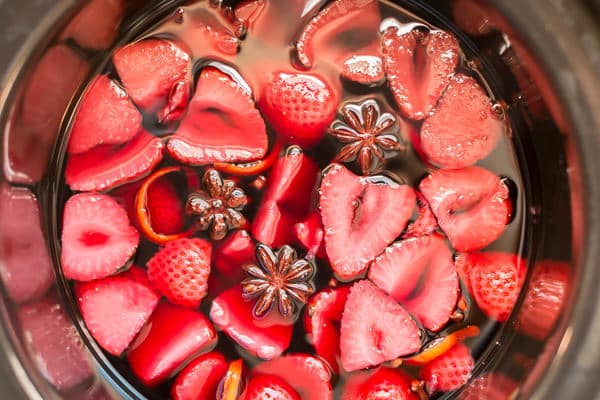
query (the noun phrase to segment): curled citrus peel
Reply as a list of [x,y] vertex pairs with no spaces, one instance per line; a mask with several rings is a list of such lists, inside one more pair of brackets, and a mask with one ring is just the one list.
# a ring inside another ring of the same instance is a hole
[[268,170],[278,158],[284,144],[280,141],[277,141],[274,145],[270,153],[264,158],[258,161],[240,164],[227,163],[219,162],[214,164],[213,167],[220,172],[237,176],[248,177],[258,175]]
[[221,400],[237,400],[240,393],[241,382],[242,378],[243,365],[243,361],[241,358],[230,363],[226,374],[224,379],[223,386],[223,392]]
[[444,354],[452,348],[456,344],[468,338],[479,336],[480,330],[477,326],[470,325],[457,331],[451,333],[446,336],[436,340],[422,352],[412,357],[401,360],[405,363],[415,365],[423,365],[428,363]]
[[147,205],[149,187],[158,179],[170,173],[179,172],[183,169],[178,166],[173,166],[160,169],[151,174],[143,183],[138,190],[135,201],[135,213],[137,222],[142,233],[147,239],[156,244],[160,245],[174,240],[191,236],[193,230],[189,230],[176,234],[164,234],[155,232],[151,223],[151,217]]

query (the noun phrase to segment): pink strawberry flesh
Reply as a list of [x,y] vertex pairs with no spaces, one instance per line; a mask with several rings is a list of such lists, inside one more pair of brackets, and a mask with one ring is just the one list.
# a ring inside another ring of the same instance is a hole
[[330,371],[324,363],[318,358],[305,354],[289,354],[279,358],[259,364],[252,370],[252,374],[265,374],[277,376],[290,385],[300,396],[303,400],[331,400],[333,395],[330,381],[332,377]]
[[148,39],[129,44],[117,50],[113,56],[113,64],[129,95],[138,106],[145,111],[151,113],[167,105],[171,91],[181,81],[185,82],[190,80],[191,58],[186,49],[172,41],[161,39]]
[[506,122],[496,114],[490,99],[483,89],[473,78],[459,74],[452,78],[451,82],[436,108],[434,113],[425,120],[421,129],[421,147],[429,161],[437,165],[449,168],[459,168],[468,166],[486,158],[495,148],[506,129]]
[[168,143],[167,148],[172,157],[185,164],[198,165],[219,162],[244,162],[258,160],[265,156],[268,146],[265,124],[250,95],[233,79],[215,68],[207,67],[201,71],[195,94],[190,103],[189,110],[175,134]]
[[[307,214],[311,204],[311,195],[317,180],[318,168],[314,161],[307,156],[295,145],[286,150],[284,154],[275,164],[269,176],[266,188],[252,227],[252,232],[255,239],[260,242],[275,247],[279,247],[294,240],[293,231],[293,225],[301,220]],[[305,194],[299,197],[298,193]]]
[[215,248],[213,260],[213,265],[217,271],[229,280],[240,282],[244,278],[246,274],[243,268],[244,265],[255,262],[255,247],[254,242],[248,232],[244,230],[238,230],[229,235]]
[[295,224],[293,228],[295,239],[300,245],[308,251],[307,255],[314,256],[321,258],[326,258],[326,256],[323,244],[324,232],[320,214],[319,212],[315,210],[308,215],[305,219]]
[[409,238],[429,235],[435,232],[438,228],[438,223],[427,201],[420,192],[417,192],[417,217],[414,222],[410,223],[403,235],[403,238]]
[[420,190],[430,206],[438,221],[439,225],[446,234],[455,249],[459,251],[471,251],[481,249],[499,238],[505,230],[511,214],[511,203],[509,197],[509,190],[502,180],[491,172],[480,167],[468,167],[463,169],[451,170],[437,170],[424,179],[419,185]]
[[245,0],[236,6],[234,12],[235,12],[235,16],[238,20],[242,21],[247,28],[251,26],[258,18],[263,11],[266,4],[266,0]]
[[428,392],[432,394],[439,391],[444,392],[455,390],[463,386],[467,382],[471,375],[474,365],[474,360],[469,349],[463,343],[459,343],[444,354],[425,365],[420,372],[420,377],[425,383],[425,387]]
[[253,302],[246,302],[242,297],[241,288],[237,286],[227,290],[214,299],[211,307],[210,316],[215,325],[251,354],[263,359],[273,359],[279,356],[287,349],[290,344],[293,326],[283,321],[271,316],[264,319],[255,319],[252,312]]
[[[87,328],[100,346],[109,353],[118,356],[125,350],[149,318],[157,304],[159,300],[159,296],[153,289],[147,280],[143,281],[139,278],[139,274],[145,277],[145,272],[137,267],[131,267],[139,273],[137,277],[132,273],[128,272],[115,276],[89,282],[79,283],[75,286],[78,304]],[[120,322],[115,324],[115,318]]]
[[44,295],[54,282],[54,271],[41,228],[39,208],[37,198],[29,189],[23,188],[11,187],[4,183],[0,183],[0,232],[4,232],[0,237],[0,258],[2,262],[0,266],[0,277],[6,291],[11,299],[18,303],[29,301]]
[[350,372],[380,364],[418,351],[421,346],[419,329],[406,310],[393,299],[367,280],[360,280],[352,286],[346,301],[341,323],[340,345],[341,363],[344,370]]
[[346,286],[335,288],[328,288],[321,291],[310,298],[306,308],[306,313],[304,319],[304,325],[306,332],[318,355],[328,362],[334,372],[338,372],[338,366],[340,335],[339,330],[345,303],[350,288]]
[[375,85],[381,83],[385,78],[385,72],[383,68],[383,63],[381,58],[377,56],[367,55],[354,55],[344,61],[341,74],[344,78],[357,83],[365,85]]
[[63,275],[68,278],[81,281],[88,281],[105,277],[113,274],[127,263],[130,258],[135,254],[139,241],[139,233],[130,223],[125,209],[110,196],[101,194],[85,193],[72,196],[66,203],[63,215],[63,228],[61,240],[62,248],[61,258]]
[[155,310],[150,319],[131,346],[127,356],[131,369],[144,385],[153,387],[165,381],[178,369],[194,356],[210,350],[217,343],[217,335],[212,325],[206,316],[200,312],[166,303],[160,303]]
[[418,120],[426,118],[432,111],[440,97],[450,82],[460,58],[460,50],[459,45],[454,36],[443,31],[434,30],[426,32],[421,29],[413,29],[409,31],[399,26],[391,26],[386,29],[381,42],[385,68],[390,88],[398,105],[405,116],[409,118]]
[[517,255],[503,252],[482,252],[480,253],[463,253],[458,255],[456,262],[461,275],[468,279],[467,285],[477,305],[488,317],[501,322],[506,321],[510,315],[517,300],[527,272],[527,263]]
[[182,232],[185,225],[183,203],[177,189],[169,177],[165,176],[160,178],[149,187],[147,193],[147,210],[150,217],[152,227],[154,231],[164,234],[174,234]]
[[279,377],[274,375],[258,374],[251,378],[245,390],[240,399],[243,400],[301,400],[301,398],[298,394],[289,384]]
[[415,208],[416,198],[414,190],[408,186],[395,183],[388,178],[379,176],[359,177],[341,165],[335,164],[324,173],[319,192],[319,206],[325,234],[324,238],[326,251],[333,270],[340,280],[351,280],[363,274],[371,261],[387,247],[404,229]]
[[70,156],[67,162],[65,174],[66,183],[75,191],[105,191],[132,181],[143,176],[151,171],[162,159],[162,151],[164,146],[161,140],[141,130],[137,136],[124,146],[113,146],[105,145],[99,146],[85,153]]
[[345,383],[342,398],[345,399],[368,400],[418,400],[417,394],[411,390],[411,377],[406,373],[400,369],[380,368],[372,373],[358,373],[350,376],[349,380]]
[[36,367],[51,384],[60,390],[67,390],[76,386],[92,376],[93,372],[85,349],[82,345],[80,337],[63,307],[55,296],[51,295],[44,299],[21,306],[18,311],[18,317],[26,347]]
[[428,329],[434,331],[440,330],[448,321],[456,306],[459,291],[458,278],[450,250],[443,239],[438,234],[408,239],[395,243],[389,247],[373,262],[369,271],[369,279],[398,301]]
[[171,389],[171,395],[174,400],[185,400],[208,399],[216,398],[216,394],[220,383],[227,371],[228,364],[223,355],[217,352],[211,352],[198,357],[191,362],[180,372],[175,380]]
[[67,150],[69,154],[77,154],[84,153],[100,145],[119,145],[127,142],[133,138],[141,128],[142,116],[129,99],[126,92],[113,81],[104,75],[99,75],[93,81],[80,102],[72,127]]

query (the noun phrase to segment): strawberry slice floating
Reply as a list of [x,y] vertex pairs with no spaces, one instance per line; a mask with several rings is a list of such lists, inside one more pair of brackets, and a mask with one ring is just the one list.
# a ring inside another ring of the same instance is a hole
[[217,343],[217,335],[208,318],[199,312],[167,303],[160,303],[152,315],[149,321],[132,344],[127,356],[130,366],[135,375],[147,386],[153,387],[165,381],[175,371],[195,355],[209,350]]
[[464,344],[458,343],[450,350],[423,367],[420,372],[420,377],[425,383],[425,388],[428,393],[432,394],[439,391],[446,392],[457,389],[464,385],[470,377],[475,363],[470,351]]
[[421,345],[419,329],[408,313],[393,299],[367,280],[361,280],[353,285],[347,298],[341,322],[340,351],[342,368],[349,372],[377,365],[397,358],[418,351]]
[[251,378],[247,386],[245,391],[240,398],[242,400],[301,400],[301,398],[298,394],[289,384],[279,377],[274,375],[262,375],[258,374]]
[[216,398],[216,394],[220,383],[227,371],[228,364],[223,355],[217,352],[212,352],[203,355],[195,359],[179,373],[172,386],[171,393],[173,400],[185,400],[208,399]]
[[252,374],[265,374],[278,377],[289,384],[300,396],[301,399],[308,400],[332,400],[333,394],[330,382],[332,378],[330,371],[322,361],[315,357],[305,354],[288,354],[288,355],[269,361],[259,364],[253,369]]
[[412,391],[412,381],[410,376],[400,369],[380,368],[373,373],[361,373],[353,374],[345,384],[341,399],[380,400],[419,400],[418,395]]
[[460,74],[453,77],[447,89],[432,115],[424,121],[420,134],[422,150],[431,162],[440,166],[451,168],[459,168],[472,165],[488,156],[495,148],[502,135],[507,131],[506,122],[495,110],[490,99],[483,89],[473,78]]
[[498,239],[504,232],[510,219],[512,207],[509,197],[509,190],[502,180],[491,172],[480,167],[468,167],[463,169],[451,170],[437,170],[421,181],[419,187],[423,195],[428,202],[438,221],[439,225],[446,234],[455,249],[459,251],[471,251],[481,249]]
[[150,172],[162,159],[162,151],[164,146],[161,140],[144,131],[140,131],[138,135],[128,143],[123,146],[112,146],[106,145],[98,146],[85,153],[69,156],[65,172],[65,180],[73,191],[105,191],[135,180]]
[[[178,84],[189,88],[191,65],[191,58],[187,50],[175,42],[162,39],[148,39],[126,45],[115,52],[112,60],[117,72],[129,95],[140,108],[149,113],[153,113],[164,107],[173,108],[174,104],[169,104],[171,94]],[[187,101],[187,92],[185,97]]]
[[365,85],[377,85],[384,81],[385,77],[385,73],[382,60],[379,56],[367,55],[354,55],[344,61],[342,68],[341,75],[346,79],[353,82]]
[[384,176],[359,177],[341,165],[335,164],[327,169],[323,177],[319,192],[319,206],[325,233],[325,247],[330,263],[337,277],[345,281],[354,279],[365,272],[369,263],[387,247],[404,229],[415,207],[416,197],[414,190],[406,185],[401,185]]
[[404,115],[409,118],[419,120],[426,118],[432,111],[440,97],[450,82],[460,58],[460,51],[459,44],[453,36],[443,31],[435,30],[427,32],[424,26],[407,31],[415,25],[407,25],[403,26],[397,21],[386,29],[381,42],[384,63],[389,85],[397,104]]
[[411,223],[403,234],[403,238],[409,238],[429,235],[435,232],[438,228],[438,223],[427,201],[420,192],[417,192],[417,217],[415,221]]
[[294,235],[297,242],[308,251],[307,256],[316,256],[320,258],[326,258],[325,251],[323,245],[324,232],[320,214],[319,212],[315,210],[308,215],[305,219],[297,223],[293,227]]
[[132,270],[116,276],[90,282],[78,283],[75,287],[77,301],[87,328],[100,346],[109,353],[118,356],[127,348],[149,318],[158,303],[160,297],[153,289],[145,276],[145,271],[137,267],[132,267]]
[[92,82],[82,98],[73,123],[67,149],[69,154],[77,154],[84,153],[99,145],[117,145],[125,143],[132,139],[141,128],[142,116],[131,102],[126,92],[113,81],[104,75],[99,75]]
[[255,245],[249,233],[244,230],[238,230],[227,236],[215,249],[213,260],[214,268],[230,280],[241,281],[246,275],[245,271],[242,267],[247,264],[255,262]]
[[235,81],[229,76],[215,68],[207,67],[202,70],[197,86],[195,95],[191,100],[188,113],[182,121],[177,131],[168,142],[167,148],[172,157],[183,163],[193,165],[200,165],[218,162],[245,162],[258,160],[264,157],[267,151],[268,143],[265,124],[250,95]]
[[276,317],[260,319],[255,318],[252,311],[253,303],[243,300],[240,287],[236,286],[220,294],[212,303],[210,316],[215,325],[222,330],[241,346],[254,355],[263,359],[273,359],[281,355],[290,345],[293,326],[288,322]]
[[63,275],[67,278],[82,281],[88,281],[105,277],[115,273],[119,269],[124,266],[135,253],[139,242],[139,234],[135,228],[131,226],[125,209],[114,199],[107,195],[99,194],[76,194],[67,201],[63,215],[63,228],[61,240],[62,248],[61,258]]
[[398,301],[428,329],[434,331],[441,329],[448,320],[455,309],[459,291],[458,278],[450,250],[442,238],[437,235],[432,235],[403,240],[395,243],[386,249],[384,253],[373,262],[369,271],[369,279]]

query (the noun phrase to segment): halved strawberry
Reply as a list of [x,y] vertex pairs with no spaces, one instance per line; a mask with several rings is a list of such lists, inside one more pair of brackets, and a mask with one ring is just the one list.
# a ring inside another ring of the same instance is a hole
[[289,346],[291,339],[293,326],[275,317],[268,317],[264,319],[255,319],[252,312],[253,304],[242,299],[241,287],[237,286],[227,290],[214,299],[211,306],[210,317],[215,324],[241,346],[254,355],[263,359],[273,359],[282,354]]
[[214,251],[213,264],[216,270],[229,280],[240,282],[245,277],[246,273],[242,267],[247,264],[255,262],[255,247],[254,242],[248,232],[244,230],[239,230],[230,234],[221,242],[217,246]]
[[459,397],[460,400],[506,400],[512,398],[514,393],[518,388],[518,384],[504,374],[491,372],[482,375],[476,379],[470,381]]
[[77,194],[69,198],[65,206],[63,216],[63,227],[61,241],[62,248],[61,257],[63,273],[67,278],[82,281],[87,281],[106,277],[114,273],[120,268],[124,266],[135,253],[139,242],[139,234],[135,228],[131,226],[126,212],[123,207],[108,195],[98,194]]
[[320,214],[317,210],[308,213],[310,214],[303,220],[297,223],[293,226],[293,230],[296,241],[304,248],[308,251],[307,256],[313,257],[316,256],[320,258],[326,258],[326,256],[323,244],[324,232]]
[[105,145],[99,146],[85,153],[70,156],[67,162],[65,174],[66,183],[75,191],[105,191],[134,180],[146,174],[162,160],[162,150],[164,146],[161,140],[144,131],[140,131],[137,136],[124,146],[113,146]]
[[201,300],[206,296],[208,288],[208,279],[211,267],[212,246],[210,242],[197,238],[191,239],[183,238],[169,242],[154,255],[147,263],[148,271],[148,276],[152,285],[173,303],[187,307],[196,308],[200,305]]
[[341,73],[342,77],[353,82],[365,85],[376,85],[382,82],[385,78],[385,72],[383,66],[383,62],[381,58],[377,56],[367,55],[354,55],[344,61]]
[[307,354],[296,353],[298,354],[289,354],[279,358],[259,364],[253,369],[252,374],[265,374],[277,376],[290,385],[300,396],[303,400],[332,400],[333,394],[330,382],[332,378],[330,370],[327,367],[321,360]]
[[446,392],[457,389],[464,385],[470,377],[474,366],[474,360],[469,349],[463,343],[458,343],[450,350],[426,365],[421,369],[419,377],[425,382],[425,389],[431,394],[439,391]]
[[417,192],[417,217],[414,222],[410,223],[403,235],[403,238],[407,238],[430,235],[436,231],[438,227],[437,221],[427,201],[420,192]]
[[[88,329],[94,338],[102,348],[111,354],[118,356],[124,351],[135,337],[151,315],[159,300],[159,296],[153,289],[145,276],[145,271],[137,267],[132,267],[133,271],[137,270],[138,275],[134,272],[126,272],[119,275],[89,282],[79,283],[75,286],[78,305],[85,323]],[[139,274],[143,276],[145,282],[141,280]]]
[[495,148],[502,135],[506,130],[506,123],[504,119],[498,116],[489,97],[478,83],[473,78],[459,74],[452,78],[446,91],[436,107],[432,115],[425,120],[421,128],[420,136],[422,150],[431,162],[440,166],[451,168],[459,168],[472,165],[488,156]]
[[369,279],[398,301],[428,329],[434,331],[440,330],[449,319],[456,307],[459,290],[458,278],[450,250],[440,235],[430,235],[403,240],[388,247],[383,254],[376,258],[369,270]]
[[406,185],[400,185],[383,176],[360,177],[338,164],[334,164],[325,171],[319,191],[319,206],[325,233],[325,246],[330,263],[337,277],[343,280],[351,280],[364,273],[369,263],[379,254],[402,232],[413,211],[416,201],[414,190]]
[[349,372],[377,365],[390,360],[418,351],[421,345],[419,329],[408,313],[393,299],[367,280],[360,280],[352,286],[346,301],[341,323],[340,350],[342,367]]
[[183,229],[185,223],[184,216],[183,204],[179,194],[172,181],[167,177],[161,177],[148,188],[147,201],[146,205],[150,216],[153,229],[157,232],[165,234],[173,234],[180,233]]
[[118,27],[123,17],[125,10],[125,5],[123,0],[92,0],[85,5],[71,20],[69,24],[61,33],[61,39],[68,38],[72,38],[77,44],[86,49],[99,50],[106,50],[112,43],[118,32]]
[[175,380],[171,389],[171,395],[174,400],[187,400],[210,399],[216,398],[217,390],[221,381],[227,372],[228,364],[223,355],[217,352],[212,352],[200,356],[192,361],[180,372]]
[[216,162],[243,162],[257,160],[265,156],[268,146],[265,124],[250,95],[235,81],[229,76],[213,67],[208,67],[203,69],[200,75],[194,96],[190,102],[189,111],[182,121],[178,129],[168,142],[167,148],[172,157],[183,163],[195,165],[208,164]]
[[394,24],[386,29],[383,35],[381,44],[385,68],[390,88],[401,111],[407,117],[418,120],[426,118],[433,110],[438,100],[450,82],[460,58],[460,47],[454,36],[446,32],[437,30],[425,31],[423,26],[409,31],[405,28]]
[[92,82],[82,98],[75,116],[71,131],[67,150],[69,154],[77,154],[84,153],[99,145],[105,144],[110,145],[120,145],[130,140],[137,134],[141,127],[142,117],[140,113],[131,102],[125,91],[105,75],[98,75]]
[[317,75],[278,71],[271,74],[271,79],[263,88],[259,103],[259,107],[275,131],[284,141],[306,147],[314,145],[320,141],[328,127],[335,117],[339,99],[339,91],[321,77]]
[[547,337],[553,329],[562,310],[570,285],[570,265],[566,262],[547,260],[542,260],[534,266],[529,284],[526,290],[525,297],[519,310],[517,330],[521,333],[541,341]]
[[431,209],[437,218],[439,225],[446,234],[456,250],[461,251],[469,251],[481,249],[496,240],[505,230],[511,214],[511,203],[509,197],[509,190],[499,177],[487,170],[480,167],[467,167],[462,169],[452,170],[437,170],[421,181],[419,185],[420,190],[430,205]]
[[333,371],[337,373],[339,369],[338,364],[340,337],[339,329],[346,300],[349,290],[349,286],[343,286],[336,288],[328,288],[321,291],[312,296],[307,304],[304,320],[304,326],[309,340],[313,345],[317,354],[328,362]]
[[21,306],[18,310],[18,318],[21,330],[22,338],[34,365],[49,382],[59,390],[66,390],[71,389],[92,376],[93,372],[91,361],[88,357],[88,353],[82,344],[81,339],[65,309],[53,294],[44,299]]
[[350,376],[349,380],[345,382],[341,399],[364,400],[418,400],[419,398],[417,394],[411,390],[412,385],[411,377],[406,373],[400,369],[382,368],[377,369],[374,373],[357,373]]
[[189,87],[191,64],[191,58],[187,49],[172,41],[163,39],[146,39],[126,45],[115,52],[112,59],[117,72],[129,95],[140,108],[147,112],[152,113],[168,105],[169,96],[175,86],[182,82]]
[[[288,148],[275,164],[269,176],[263,198],[253,222],[252,231],[254,238],[258,241],[273,247],[279,247],[294,241],[293,230],[293,225],[303,219],[311,206],[312,194],[316,183],[318,172],[318,167],[313,160],[303,153],[296,145]],[[304,194],[299,197],[298,193]]]
[[275,375],[257,374],[250,379],[244,392],[239,399],[244,400],[301,400],[301,398],[295,390],[286,382],[281,378]]
[[165,302],[158,305],[149,321],[137,337],[131,346],[127,356],[131,368],[135,375],[146,385],[152,387],[157,385],[169,378],[172,373],[181,367],[195,355],[211,350],[217,342],[217,335],[209,319],[200,312],[170,304]]
[[517,300],[527,272],[527,263],[517,255],[503,252],[482,252],[480,253],[462,253],[458,255],[456,260],[457,268],[467,280],[467,286],[479,308],[490,318],[503,322],[507,320],[511,313]]

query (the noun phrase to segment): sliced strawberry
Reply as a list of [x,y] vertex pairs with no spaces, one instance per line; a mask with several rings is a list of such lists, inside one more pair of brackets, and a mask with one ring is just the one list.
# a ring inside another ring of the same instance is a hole
[[215,248],[213,260],[214,267],[229,280],[240,282],[245,276],[245,271],[242,267],[247,264],[255,262],[255,247],[254,242],[248,232],[244,230],[238,230],[229,235]]
[[182,201],[179,194],[172,181],[166,177],[161,177],[148,188],[147,206],[154,230],[161,233],[168,234],[173,234],[181,232],[184,226],[184,213]]
[[266,4],[266,0],[245,0],[236,6],[234,12],[237,19],[242,22],[246,29],[249,29],[251,25],[253,25],[263,11]]
[[213,300],[210,313],[210,317],[215,324],[241,346],[254,355],[263,359],[273,359],[282,354],[289,346],[291,339],[293,326],[275,318],[257,319],[253,317],[252,308],[252,303],[243,300],[240,287],[236,286],[222,293]]
[[152,113],[168,105],[169,96],[176,85],[180,82],[190,82],[191,58],[186,49],[172,41],[161,39],[148,39],[126,45],[115,52],[112,59],[117,72],[129,95],[138,106],[147,112]]
[[385,78],[385,72],[383,66],[383,62],[381,58],[377,56],[367,55],[354,55],[344,61],[341,73],[342,77],[353,82],[365,85],[376,85],[382,82]]
[[24,188],[10,187],[4,183],[0,183],[0,232],[4,232],[0,236],[0,278],[9,297],[17,303],[25,302],[44,295],[52,285],[55,279],[53,267],[42,231],[40,220],[40,212],[36,196],[28,189]]
[[70,156],[67,162],[65,174],[66,182],[73,191],[104,191],[132,181],[146,174],[162,160],[162,150],[164,146],[161,140],[141,130],[134,139],[124,146],[99,146],[85,153]]
[[480,253],[463,253],[458,255],[456,262],[461,274],[469,280],[467,286],[479,308],[490,318],[503,322],[507,320],[511,313],[517,300],[527,272],[527,262],[514,254],[498,252],[482,252]]
[[209,320],[200,312],[166,303],[160,303],[145,326],[131,346],[127,356],[131,368],[135,375],[146,385],[152,387],[157,385],[166,380],[175,371],[193,356],[210,350],[217,343],[217,335]]
[[437,221],[427,201],[420,192],[417,192],[417,217],[414,222],[410,223],[403,236],[403,238],[409,238],[429,235],[435,232],[438,227]]
[[408,313],[392,298],[387,295],[369,281],[361,280],[353,285],[347,298],[341,323],[340,349],[342,367],[349,372],[377,365],[417,351],[421,346],[419,329]]
[[304,248],[308,251],[307,256],[316,256],[320,258],[326,258],[326,254],[323,245],[324,231],[319,211],[314,211],[309,213],[308,217],[294,225],[293,230],[296,241]]
[[524,300],[518,314],[518,321],[517,330],[521,333],[541,341],[545,339],[555,326],[564,304],[569,288],[571,280],[570,273],[570,265],[565,262],[547,260],[543,260],[534,266],[529,284],[527,288]]
[[123,17],[125,9],[125,5],[123,0],[92,0],[83,7],[71,21],[61,34],[61,38],[72,38],[76,43],[85,48],[96,50],[105,50],[112,44],[118,32],[118,27]]
[[338,364],[340,337],[339,330],[345,303],[350,288],[346,286],[335,288],[328,288],[321,291],[310,298],[306,308],[306,313],[304,319],[304,326],[309,340],[315,348],[317,354],[327,362],[334,372],[338,372]]
[[482,88],[473,78],[460,74],[453,77],[450,84],[433,113],[423,123],[420,134],[422,150],[430,161],[441,166],[451,168],[459,168],[472,165],[488,156],[495,148],[502,135],[506,130],[506,122],[496,113],[489,97]]
[[403,230],[415,207],[416,199],[413,189],[406,185],[400,185],[383,176],[359,177],[337,163],[325,171],[319,192],[319,206],[325,233],[325,246],[330,263],[338,279],[351,280],[364,273],[370,261],[383,251]]
[[218,388],[227,371],[228,364],[223,355],[217,352],[211,352],[198,357],[191,362],[180,372],[175,380],[171,389],[171,397],[175,400],[215,399]]
[[[252,226],[252,233],[256,240],[274,247],[279,247],[285,244],[293,242],[293,225],[305,217],[310,207],[312,198],[311,194],[316,184],[318,172],[318,166],[296,146],[291,146],[275,164],[269,176],[267,186]],[[298,193],[305,194],[299,197]]]
[[327,82],[322,77],[312,74],[303,74],[278,71],[273,73],[270,81],[264,86],[259,102],[259,107],[275,131],[284,141],[306,147],[314,145],[320,141],[328,127],[335,117],[340,94]]
[[431,113],[454,73],[460,58],[460,47],[454,36],[443,31],[435,30],[427,32],[422,29],[413,29],[407,32],[404,27],[393,25],[386,29],[381,42],[385,68],[390,88],[400,109],[405,116],[414,119],[424,119]]
[[460,400],[506,400],[512,398],[514,393],[518,388],[518,384],[506,376],[500,373],[487,373],[475,379],[470,381],[465,390],[460,395]]
[[240,398],[242,400],[301,400],[301,398],[295,390],[286,382],[281,378],[275,375],[257,374],[252,377],[248,383],[246,389]]
[[141,128],[142,116],[129,99],[126,92],[113,81],[104,75],[100,75],[95,78],[82,98],[73,123],[67,150],[71,154],[77,154],[84,153],[101,144],[116,145],[122,144],[132,139]]
[[419,186],[421,192],[430,205],[431,209],[437,218],[439,225],[446,234],[455,249],[459,251],[469,251],[481,249],[496,240],[505,230],[511,214],[511,203],[509,197],[509,190],[499,177],[487,170],[480,167],[468,167],[463,169],[451,170],[437,170],[424,179]]
[[187,307],[196,308],[200,305],[201,300],[206,296],[208,288],[208,279],[211,267],[212,247],[210,242],[197,238],[191,239],[183,238],[169,242],[154,255],[147,263],[148,271],[148,276],[152,285],[173,303]]
[[[148,281],[144,282],[129,272],[120,275],[84,283],[78,283],[75,287],[79,308],[88,329],[94,338],[102,348],[111,354],[118,356],[125,350],[149,318],[157,304],[159,300],[159,296],[153,289]],[[132,267],[140,273],[145,276],[145,272],[137,267]]]
[[437,235],[430,235],[408,239],[395,243],[386,249],[371,265],[368,276],[373,282],[398,301],[428,329],[434,331],[440,330],[448,321],[456,306],[459,290],[458,279],[451,253],[443,239]]
[[423,367],[420,372],[420,377],[425,383],[426,390],[431,394],[439,391],[444,392],[452,391],[461,387],[467,382],[471,375],[474,365],[474,360],[469,349],[463,343],[458,343],[450,350]]
[[380,368],[373,373],[358,373],[351,376],[349,380],[345,383],[342,396],[343,399],[364,400],[418,400],[419,398],[416,393],[411,390],[411,377],[400,369]]
[[243,162],[257,160],[265,156],[268,146],[265,124],[250,95],[232,78],[215,68],[207,67],[202,70],[197,86],[195,94],[190,104],[189,110],[175,134],[168,143],[167,148],[172,157],[186,164],[198,165],[216,162]]
[[67,278],[82,281],[87,281],[106,277],[112,274],[125,265],[130,258],[135,254],[139,241],[139,234],[135,228],[131,226],[126,211],[114,199],[107,195],[99,194],[76,194],[67,201],[63,212],[62,250],[61,257],[63,273]]
[[55,296],[52,295],[42,300],[21,306],[18,311],[18,318],[21,329],[21,336],[35,366],[49,382],[59,390],[66,390],[71,389],[92,376],[93,372],[91,361],[71,320],[61,304]]
[[290,385],[300,396],[303,400],[332,400],[333,394],[330,382],[332,378],[331,373],[324,363],[317,358],[306,354],[288,354],[288,355],[269,361],[258,364],[252,371],[253,374],[265,374],[277,376]]

